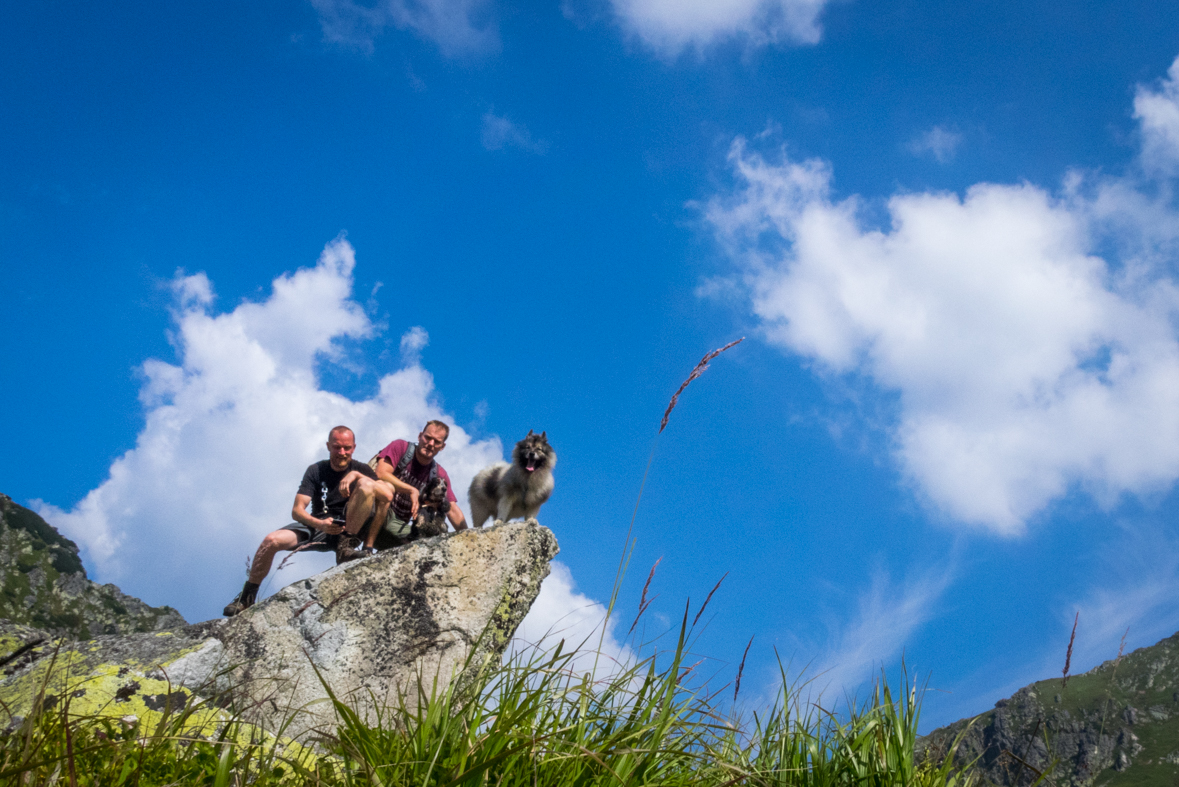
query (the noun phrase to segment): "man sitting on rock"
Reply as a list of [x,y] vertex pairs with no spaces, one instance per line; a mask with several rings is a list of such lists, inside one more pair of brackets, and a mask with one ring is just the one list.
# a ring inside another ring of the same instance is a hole
[[408,543],[412,537],[412,524],[419,507],[419,493],[433,477],[439,477],[446,482],[449,507],[445,515],[457,532],[466,529],[465,519],[457,503],[448,474],[435,460],[435,456],[442,451],[449,433],[449,426],[442,421],[430,420],[420,433],[416,444],[398,439],[386,446],[375,458],[377,477],[392,486],[396,492],[386,520],[376,518],[366,534],[366,548],[386,549]]
[[[276,552],[293,550],[336,551],[337,564],[367,555],[356,535],[369,521],[384,522],[393,496],[393,488],[387,483],[380,481],[371,467],[351,459],[356,446],[353,431],[345,426],[337,426],[330,431],[327,444],[330,458],[310,465],[305,472],[294,501],[292,516],[296,521],[267,535],[254,556],[247,581],[239,594],[223,611],[226,617],[237,615],[254,604],[259,586],[267,575]],[[312,513],[307,512],[308,503],[312,504]]]

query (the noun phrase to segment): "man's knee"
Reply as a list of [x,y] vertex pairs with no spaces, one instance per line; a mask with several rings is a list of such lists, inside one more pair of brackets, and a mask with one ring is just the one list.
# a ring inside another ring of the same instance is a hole
[[386,505],[392,502],[393,497],[392,488],[383,482],[371,480],[363,476],[349,499],[348,507],[363,506]]
[[395,492],[394,488],[386,482],[382,481],[376,481],[371,483],[373,484],[373,492],[375,501],[379,504],[386,505],[391,504],[393,500]]
[[260,549],[269,552],[283,551],[293,549],[297,544],[298,538],[292,531],[282,529],[272,532],[265,537],[261,544]]

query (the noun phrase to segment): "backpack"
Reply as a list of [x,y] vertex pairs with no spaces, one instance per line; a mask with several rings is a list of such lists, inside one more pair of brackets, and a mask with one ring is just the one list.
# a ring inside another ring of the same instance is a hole
[[[400,479],[400,475],[408,466],[416,452],[417,443],[409,442],[405,452],[398,462],[394,469],[394,475]],[[430,466],[429,475],[426,481],[427,484],[438,477],[438,466],[436,461],[432,460]],[[379,463],[380,459],[378,454],[369,460],[368,464],[375,471]]]

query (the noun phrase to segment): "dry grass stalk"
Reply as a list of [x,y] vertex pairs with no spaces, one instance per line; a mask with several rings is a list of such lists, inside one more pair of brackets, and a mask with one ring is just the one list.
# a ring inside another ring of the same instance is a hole
[[710,592],[694,620],[692,625],[693,629],[698,622],[713,595],[727,576],[729,572],[726,572],[716,584]]
[[742,658],[736,678],[734,694],[734,701],[736,701],[739,692],[742,676],[748,653],[753,641],[754,636],[751,636],[751,638],[747,644]]
[[647,600],[647,594],[657,567],[663,558],[661,556],[652,567],[650,571],[642,592],[638,613],[628,632],[628,637],[632,632],[645,611],[657,596]]
[[1079,610],[1075,617],[1066,654],[1066,659],[1062,673],[1063,677],[1062,684],[1062,689],[1067,686],[1067,679],[1069,676],[1069,672],[1076,631],[1077,623],[1079,619]]
[[672,397],[661,421],[659,433],[663,431],[667,425],[669,417],[676,404],[680,395],[692,381],[699,377],[708,366],[709,362],[719,355],[742,341],[746,337],[743,337],[705,355]]
[[322,544],[323,542],[308,540],[288,552],[281,561],[279,565],[275,570],[276,572],[284,569],[289,561],[298,553],[304,551],[311,546],[317,544]]

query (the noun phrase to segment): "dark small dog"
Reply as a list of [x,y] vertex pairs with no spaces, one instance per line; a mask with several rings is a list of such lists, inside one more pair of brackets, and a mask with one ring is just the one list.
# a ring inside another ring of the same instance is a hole
[[426,484],[419,496],[419,508],[414,521],[411,538],[423,538],[441,535],[447,532],[447,526],[446,515],[449,510],[450,503],[447,499],[447,483],[443,478],[437,477]]

